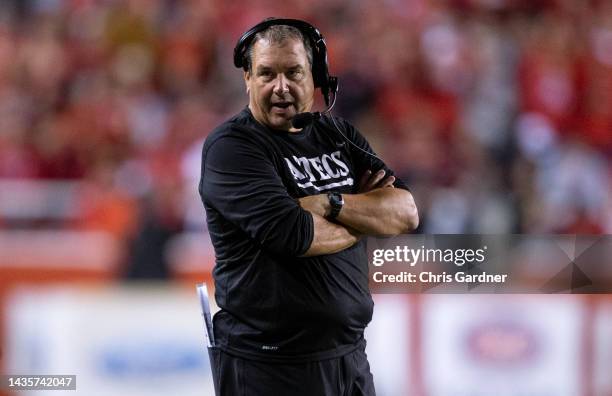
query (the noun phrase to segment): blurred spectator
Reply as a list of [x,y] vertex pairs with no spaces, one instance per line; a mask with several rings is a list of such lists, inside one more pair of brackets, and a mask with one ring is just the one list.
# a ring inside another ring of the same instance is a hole
[[139,225],[134,239],[131,245],[125,276],[129,279],[164,279],[169,277],[171,273],[166,250],[168,243],[172,238],[183,230],[180,212],[182,203],[180,199],[182,192],[177,181],[167,179],[152,190],[146,200],[142,203],[139,215]]
[[[431,0],[347,2],[342,0],[309,2],[256,0],[247,6],[238,1],[205,1],[131,0],[127,1],[7,0],[0,3],[0,178],[46,181],[70,179],[82,183],[77,222],[72,219],[62,226],[104,230],[124,242],[130,277],[167,277],[163,245],[180,230],[205,230],[204,213],[196,193],[201,143],[212,127],[247,104],[240,72],[232,66],[231,51],[240,33],[268,15],[304,18],[318,26],[328,39],[331,70],[341,77],[336,114],[352,119],[413,189],[422,214],[421,231],[433,233],[499,233],[522,232],[553,233],[612,233],[612,3],[604,1],[435,1]],[[0,228],[15,223],[3,222],[0,212]]]

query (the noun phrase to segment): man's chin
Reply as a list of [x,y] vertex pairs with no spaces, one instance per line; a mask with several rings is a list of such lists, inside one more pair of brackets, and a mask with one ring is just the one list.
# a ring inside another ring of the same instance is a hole
[[274,116],[270,118],[270,127],[274,129],[281,130],[287,130],[287,131],[292,127],[291,120],[293,118],[293,114],[291,117],[284,117]]

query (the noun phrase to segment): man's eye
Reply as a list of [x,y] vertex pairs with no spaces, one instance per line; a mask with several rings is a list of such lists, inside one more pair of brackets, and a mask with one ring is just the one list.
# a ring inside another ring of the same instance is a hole
[[271,78],[273,75],[274,74],[270,71],[262,71],[258,73],[259,76],[265,78]]
[[296,78],[300,76],[301,74],[301,72],[297,70],[290,70],[288,73],[288,77],[292,78]]

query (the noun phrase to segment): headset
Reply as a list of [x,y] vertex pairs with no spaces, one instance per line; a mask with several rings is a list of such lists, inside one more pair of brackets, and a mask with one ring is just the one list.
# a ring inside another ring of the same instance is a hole
[[304,21],[295,19],[275,18],[268,18],[253,27],[244,33],[238,41],[234,49],[234,65],[247,71],[249,66],[247,60],[247,52],[256,34],[265,30],[271,26],[280,25],[288,25],[296,28],[310,41],[312,49],[312,72],[315,88],[320,88],[325,101],[326,106],[329,106],[330,96],[333,95],[334,101],[338,90],[338,77],[329,75],[326,44],[323,35],[312,25]]

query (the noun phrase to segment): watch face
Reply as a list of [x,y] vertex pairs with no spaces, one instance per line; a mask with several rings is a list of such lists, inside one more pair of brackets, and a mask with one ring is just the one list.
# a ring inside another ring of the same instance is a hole
[[338,216],[344,203],[342,195],[339,193],[334,192],[330,192],[329,194],[328,192],[328,197],[331,207],[331,212],[327,218],[334,219]]
[[332,192],[328,194],[330,204],[334,207],[338,208],[342,207],[343,203],[344,203],[342,195],[340,193]]

